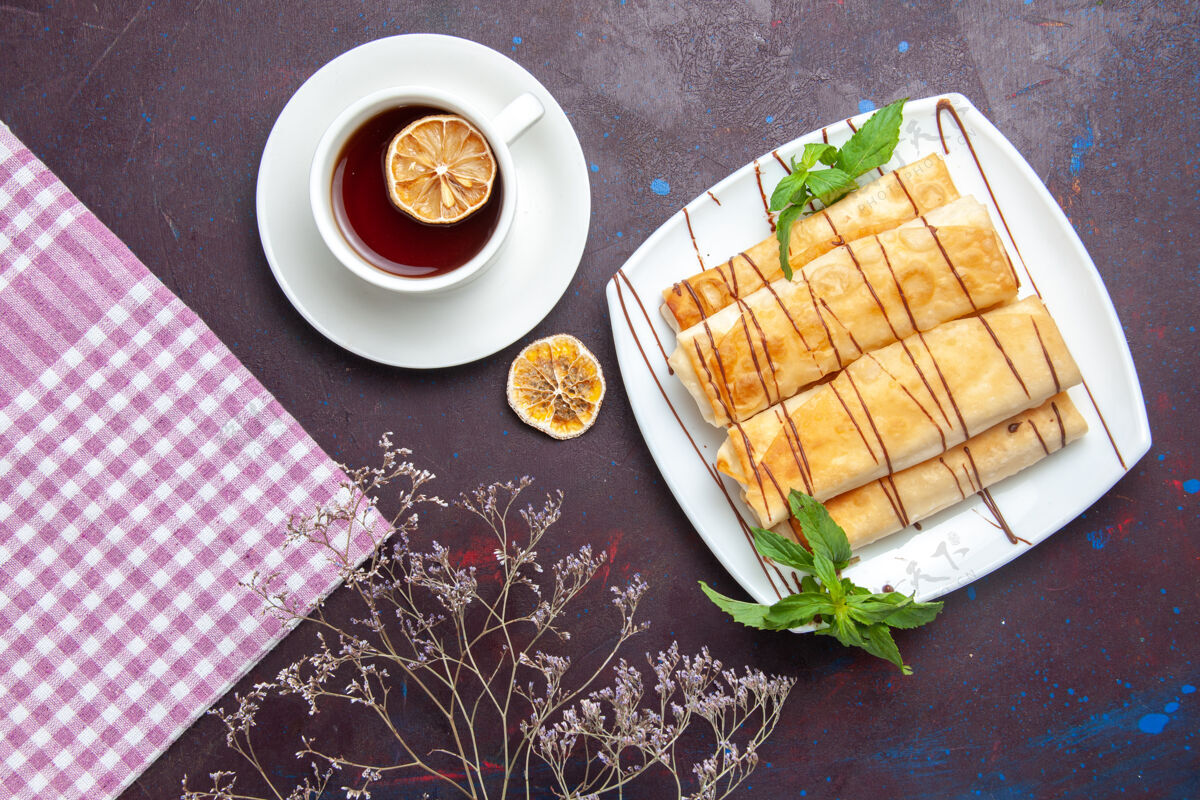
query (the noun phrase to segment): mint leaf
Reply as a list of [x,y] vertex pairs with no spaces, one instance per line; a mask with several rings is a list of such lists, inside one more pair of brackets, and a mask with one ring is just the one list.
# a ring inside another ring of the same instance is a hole
[[832,636],[845,646],[865,648],[865,642],[857,624],[844,613],[835,613],[829,623],[829,627],[814,632],[819,634]]
[[886,624],[879,623],[865,627],[863,631],[862,642],[859,646],[873,655],[891,662],[900,668],[903,675],[912,675],[912,668],[905,664]]
[[919,627],[933,620],[943,608],[944,603],[940,601],[930,602],[915,602],[909,597],[895,593],[890,593],[882,597],[896,597],[903,598],[904,602],[889,601],[894,603],[894,611],[884,620],[889,627],[904,629]]
[[[797,218],[805,213],[805,206],[818,199],[826,207],[857,188],[856,177],[889,161],[899,138],[899,129],[905,98],[876,111],[842,148],[824,143],[807,143],[799,159],[791,158],[791,173],[779,181],[767,206],[771,212],[778,212],[776,235],[779,245],[779,268],[788,281],[794,278],[789,256],[791,228]],[[813,169],[818,163],[826,165],[829,169]]]
[[845,590],[841,581],[838,577],[836,569],[832,561],[823,552],[814,552],[813,557],[814,564],[813,573],[818,580],[829,594],[833,602],[840,603],[845,595]]
[[720,608],[731,616],[735,621],[747,626],[762,629],[769,628],[764,619],[769,607],[765,605],[740,601],[729,598],[715,591],[701,581],[699,583],[704,593]]
[[849,615],[858,622],[868,625],[886,621],[888,617],[897,611],[897,606],[875,595],[865,594],[849,594],[846,599],[846,603]]
[[855,584],[848,578],[842,578],[842,582],[846,590],[846,595],[870,595],[872,594],[869,589]]
[[856,177],[885,164],[890,159],[899,139],[899,133],[903,106],[908,98],[903,98],[876,111],[839,151],[836,166],[849,175]]
[[793,489],[789,494],[788,500],[791,513],[800,523],[803,534],[814,553],[823,553],[835,566],[838,570],[845,568],[851,557],[851,548],[844,532],[831,517],[823,505],[807,494]]
[[806,186],[826,207],[842,197],[859,187],[853,176],[838,168],[833,168],[809,171],[807,175]]
[[803,208],[815,199],[806,184],[795,192],[790,199],[790,203]]
[[780,180],[770,198],[769,209],[774,212],[781,210],[789,204],[793,195],[799,191],[803,191],[808,174],[807,168],[798,168]]
[[777,220],[776,236],[779,243],[781,269],[786,279],[792,280],[793,274],[789,261],[790,233],[792,225],[803,211],[803,207],[799,205],[790,205],[781,212]]
[[[808,143],[804,147],[799,167],[805,170],[809,170],[818,162],[828,165],[834,165],[838,154],[838,147],[824,143]],[[793,170],[798,168],[793,157]]]
[[768,608],[765,617],[766,625],[774,629],[783,630],[811,623],[816,615],[832,615],[835,608],[826,593],[818,591],[816,592],[804,592],[784,597]]
[[760,528],[753,528],[755,549],[762,555],[770,558],[779,563],[807,573],[813,572],[813,554],[799,544],[783,536],[772,531]]

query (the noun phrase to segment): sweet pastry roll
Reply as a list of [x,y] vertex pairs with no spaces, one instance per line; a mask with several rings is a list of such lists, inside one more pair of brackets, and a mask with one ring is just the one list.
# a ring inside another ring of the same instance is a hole
[[670,363],[708,421],[718,426],[743,421],[828,374],[844,368],[867,352],[952,319],[983,310],[1017,297],[1017,278],[983,206],[968,196],[922,217],[913,224],[842,245],[812,261],[790,281],[782,278],[718,311],[715,315],[680,333]]
[[[888,230],[957,199],[959,195],[940,155],[932,154],[912,164],[901,167],[864,186],[822,210],[796,221],[790,233],[789,263],[795,271],[815,258],[849,241]],[[773,235],[726,262],[678,282],[664,291],[662,311],[669,324],[677,331],[688,328],[742,297],[781,277],[778,242]]]
[[[834,520],[845,530],[852,548],[856,549],[894,533],[949,507],[1034,464],[1079,438],[1087,431],[1087,424],[1065,392],[1056,395],[1041,405],[1007,419],[938,456],[828,499],[824,505]],[[776,527],[778,533],[795,536],[801,535],[799,523],[790,518]]]
[[1038,297],[1030,297],[971,317],[946,322],[925,333],[919,333],[859,358],[831,379],[729,428],[729,436],[718,452],[717,467],[741,484],[743,497],[763,527],[771,527],[788,517],[787,494],[794,487],[822,501],[929,459],[1020,412],[1041,405],[1047,399],[1080,381],[1080,373],[1056,326]]

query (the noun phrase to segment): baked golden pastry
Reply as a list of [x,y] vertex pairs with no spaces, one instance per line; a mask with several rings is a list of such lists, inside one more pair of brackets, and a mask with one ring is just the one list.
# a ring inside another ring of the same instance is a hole
[[[824,505],[833,518],[845,531],[852,547],[856,549],[903,529],[944,509],[1030,466],[1079,438],[1087,431],[1087,423],[1064,391],[1037,407],[1009,418],[940,455],[827,500]],[[775,528],[781,534],[800,535],[799,524],[790,518]]]
[[[845,242],[888,230],[957,199],[959,195],[940,155],[933,154],[883,176],[818,212],[797,220],[790,233],[789,263],[794,270]],[[711,268],[678,282],[663,292],[663,315],[676,331],[688,328],[734,301],[781,277],[778,242],[773,235],[717,267]]]
[[1056,326],[1039,299],[1034,296],[966,319],[948,321],[926,333],[919,333],[860,358],[829,380],[731,427],[718,455],[717,467],[740,483],[744,499],[763,527],[771,527],[788,517],[788,490],[797,488],[821,501],[926,460],[1079,382],[1081,375]]
[[743,421],[830,373],[843,368],[867,352],[939,324],[1016,298],[1017,280],[984,206],[967,196],[922,217],[913,224],[842,245],[808,263],[791,281],[781,278],[726,307],[679,334],[670,365],[696,401],[706,421],[718,426]]

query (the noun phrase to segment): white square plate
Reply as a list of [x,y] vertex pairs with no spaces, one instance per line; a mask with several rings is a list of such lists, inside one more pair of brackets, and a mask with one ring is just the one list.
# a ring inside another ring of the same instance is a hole
[[[1021,296],[1041,293],[1085,379],[1069,393],[1090,427],[1084,438],[990,489],[1013,533],[1031,544],[1011,544],[977,495],[901,532],[863,548],[846,575],[876,592],[886,585],[922,600],[934,599],[971,582],[1028,551],[1094,503],[1150,448],[1150,432],[1138,379],[1118,319],[1095,266],[1060,208],[1022,156],[965,97],[955,94],[907,102],[897,148],[887,171],[935,151],[942,152],[961,195],[971,194],[986,205],[1022,281]],[[653,233],[608,283],[607,296],[621,374],[639,427],[669,487],[708,547],[751,596],[767,604],[789,591],[781,573],[758,559],[738,518],[753,520],[735,482],[718,474],[713,465],[725,433],[704,422],[692,398],[668,370],[665,358],[674,347],[674,334],[658,312],[662,290],[704,267],[714,266],[772,233],[764,202],[786,171],[782,165],[811,141],[844,142],[870,115],[864,114],[801,137],[749,163],[696,198]]]

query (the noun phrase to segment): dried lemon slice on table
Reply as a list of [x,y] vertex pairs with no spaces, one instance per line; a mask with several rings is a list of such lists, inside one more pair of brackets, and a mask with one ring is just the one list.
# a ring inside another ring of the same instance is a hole
[[456,115],[433,115],[416,120],[397,134],[390,143],[384,165],[386,182],[391,200],[401,210],[420,221],[433,224],[448,224],[462,220],[483,206],[490,197],[496,174],[496,161],[485,137],[472,123]]
[[595,421],[605,393],[605,384],[600,365],[594,355],[576,338],[567,334],[557,334],[536,341],[525,347],[512,363],[508,376],[507,395],[509,404],[524,422],[558,439],[572,438],[585,432]]

